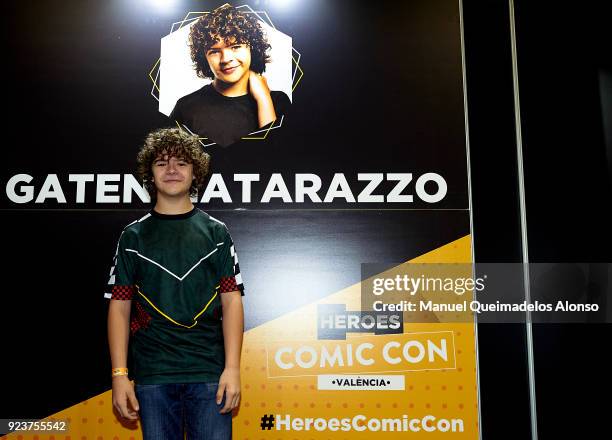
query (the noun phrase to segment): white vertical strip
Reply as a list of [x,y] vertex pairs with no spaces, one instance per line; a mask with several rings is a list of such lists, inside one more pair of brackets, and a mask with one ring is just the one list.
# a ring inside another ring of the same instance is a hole
[[[521,125],[519,88],[517,58],[516,35],[514,9],[514,0],[509,0],[509,9],[511,38],[512,60],[515,118],[515,123],[517,154],[517,164],[519,192],[520,215],[522,250],[523,270],[523,279],[525,295],[525,302],[531,303],[530,291],[528,242],[526,212],[523,159],[523,149]],[[530,403],[531,427],[531,436],[532,440],[538,440],[537,423],[536,394],[535,388],[534,365],[533,338],[531,313],[528,309],[526,312],[526,328],[528,372]]]
[[[464,113],[465,135],[467,170],[468,198],[468,204],[470,225],[471,247],[472,270],[475,274],[475,263],[474,236],[472,202],[470,154],[469,129],[468,113],[467,94],[466,68],[464,28],[463,7],[463,0],[459,0],[460,37],[461,43],[462,73],[463,93]],[[479,356],[478,335],[477,314],[474,314],[474,335],[476,370],[477,398],[478,416],[478,431],[479,439],[482,440],[481,396],[480,391],[480,371]],[[474,299],[476,299],[476,292],[474,292]]]

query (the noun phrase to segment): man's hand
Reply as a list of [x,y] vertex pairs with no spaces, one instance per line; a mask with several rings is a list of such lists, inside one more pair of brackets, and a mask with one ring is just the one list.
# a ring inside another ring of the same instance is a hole
[[249,92],[258,103],[262,100],[272,99],[271,98],[270,90],[268,86],[266,79],[261,75],[250,70],[249,75]]
[[272,98],[266,79],[262,76],[250,70],[249,79],[249,92],[253,97],[257,104],[259,127],[263,127],[275,121],[276,119],[276,115]]
[[222,402],[225,393],[225,403],[223,407],[220,411],[220,413],[228,413],[238,406],[240,399],[240,373],[239,368],[226,368],[223,372],[220,378],[219,385],[216,397],[217,406]]
[[137,420],[138,418],[139,404],[136,398],[133,385],[129,380],[127,376],[117,376],[112,379],[112,399],[113,405],[124,419],[131,420]]

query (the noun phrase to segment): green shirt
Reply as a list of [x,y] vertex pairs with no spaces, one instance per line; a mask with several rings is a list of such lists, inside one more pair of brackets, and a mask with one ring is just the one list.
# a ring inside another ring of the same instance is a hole
[[115,300],[132,300],[130,332],[131,375],[137,383],[146,384],[207,382],[217,381],[224,368],[224,345],[221,321],[222,316],[220,295],[230,291],[244,292],[237,257],[228,229],[224,224],[195,207],[188,213],[177,215],[164,215],[154,211],[125,227],[119,239],[106,297]]

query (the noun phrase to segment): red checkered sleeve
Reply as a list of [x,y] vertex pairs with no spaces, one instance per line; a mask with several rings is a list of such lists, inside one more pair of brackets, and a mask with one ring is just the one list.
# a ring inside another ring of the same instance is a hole
[[239,290],[236,280],[234,276],[230,276],[232,277],[222,277],[220,280],[220,293],[235,291]]
[[111,290],[111,295],[112,293],[111,299],[116,300],[132,300],[135,290],[134,286],[114,285]]

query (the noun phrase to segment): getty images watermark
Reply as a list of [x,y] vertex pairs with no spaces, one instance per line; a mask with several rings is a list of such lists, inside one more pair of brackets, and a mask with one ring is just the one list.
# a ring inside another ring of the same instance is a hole
[[368,311],[377,314],[401,313],[403,322],[472,322],[476,316],[479,322],[523,322],[530,320],[537,323],[556,322],[612,322],[612,284],[608,282],[612,274],[609,263],[538,263],[526,265],[517,263],[471,264],[419,264],[403,263],[398,265],[362,264],[361,314]]

